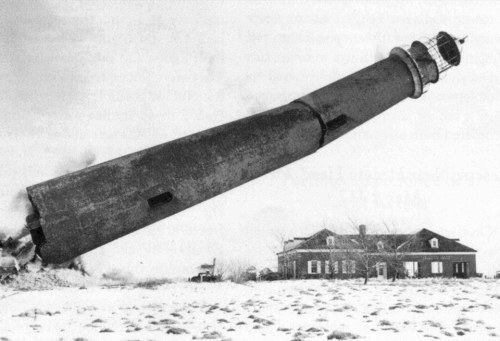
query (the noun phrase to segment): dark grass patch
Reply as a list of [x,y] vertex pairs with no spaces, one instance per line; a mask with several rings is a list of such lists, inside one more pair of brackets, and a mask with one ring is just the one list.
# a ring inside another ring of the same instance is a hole
[[426,334],[422,336],[425,336],[423,337],[429,338],[438,339],[440,338],[432,335]]
[[347,332],[335,330],[336,331],[332,331],[327,337],[328,340],[347,340],[356,339],[360,338],[360,336],[349,332]]
[[171,283],[171,281],[167,279],[149,279],[147,280],[141,281],[134,284],[135,289],[136,288],[141,288],[153,290],[157,289],[157,287],[162,285]]
[[390,326],[392,325],[390,321],[386,320],[380,320],[379,323],[380,326]]
[[420,309],[425,309],[429,308],[429,306],[423,305],[415,305],[415,308]]
[[274,322],[261,318],[254,318],[254,323],[259,323],[266,326],[273,325],[274,323]]
[[222,336],[219,332],[215,331],[211,331],[213,332],[208,332],[204,333],[201,337],[193,337],[193,339],[218,339],[222,338]]
[[103,333],[110,333],[115,331],[109,328],[104,328],[102,329],[98,332]]
[[424,324],[429,326],[442,329],[443,328],[441,324],[437,322],[429,320],[425,320],[427,321],[423,321]]
[[469,322],[472,322],[472,320],[468,318],[460,318],[456,321],[455,325],[461,325],[465,324]]
[[179,335],[182,334],[188,334],[188,331],[182,328],[174,327],[170,328],[169,328],[166,333],[169,334]]

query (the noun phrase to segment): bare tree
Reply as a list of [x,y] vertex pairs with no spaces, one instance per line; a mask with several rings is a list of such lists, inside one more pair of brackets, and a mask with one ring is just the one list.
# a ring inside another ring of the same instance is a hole
[[335,238],[335,236],[328,236],[326,242],[326,248],[328,252],[323,255],[322,259],[325,263],[325,273],[328,269],[329,274],[328,274],[330,278],[334,278],[339,271],[339,267],[338,263],[341,259],[341,253],[338,247],[338,238]]
[[218,279],[220,281],[227,279],[228,274],[230,267],[230,263],[229,265],[227,261],[218,259],[216,263],[215,264],[214,269],[214,274]]
[[370,275],[375,267],[376,267],[379,256],[373,253],[374,247],[373,243],[373,239],[368,236],[366,232],[366,226],[356,224],[351,218],[351,229],[358,234],[358,238],[353,238],[353,242],[357,245],[355,245],[356,252],[352,253],[356,262],[355,264],[356,270],[362,274],[364,278],[364,282],[365,286],[368,283]]
[[405,271],[404,264],[404,260],[411,246],[415,239],[415,235],[399,234],[397,228],[388,225],[384,223],[387,233],[384,237],[384,240],[377,243],[377,248],[381,257],[387,264],[392,271],[392,280],[393,282],[398,278],[400,273]]
[[338,229],[336,228],[329,228],[326,222],[323,222],[322,228],[333,232],[333,234],[326,237],[326,239],[324,240],[326,252],[321,253],[320,259],[325,265],[325,277],[329,277],[332,279],[338,276],[341,272],[342,261],[345,257],[345,250],[342,249],[346,247],[343,241],[342,236],[337,233]]
[[341,251],[339,256],[341,260],[339,263],[339,273],[341,270],[343,274],[348,276],[346,278],[352,278],[352,275],[356,273],[356,269],[357,263],[356,261],[358,252],[356,243],[347,236],[342,236],[339,241],[339,247]]
[[229,260],[219,258],[216,263],[214,258],[214,264],[213,275],[220,281],[224,280],[228,280],[237,283],[241,283],[247,281],[247,270],[249,266],[247,262],[242,260],[235,259]]
[[249,264],[243,261],[235,260],[233,260],[230,264],[227,271],[227,279],[235,283],[241,283],[246,282],[248,278],[247,275],[247,269],[249,268]]
[[350,278],[356,273],[357,263],[357,253],[359,252],[357,242],[348,235],[340,234],[335,234],[326,238],[326,246],[327,252],[323,254],[322,260],[329,263],[325,267],[325,272],[327,268],[329,271],[330,278],[334,278],[338,274],[343,274]]
[[274,250],[281,254],[278,256],[278,260],[281,265],[278,270],[280,272],[283,279],[288,279],[290,256],[289,248],[287,246],[289,239],[285,237],[285,235],[281,233],[275,233],[276,244]]
[[365,235],[360,235],[358,240],[359,244],[359,252],[355,253],[356,263],[357,268],[363,275],[364,281],[365,286],[369,280],[370,274],[377,264],[378,256],[373,253],[373,242]]

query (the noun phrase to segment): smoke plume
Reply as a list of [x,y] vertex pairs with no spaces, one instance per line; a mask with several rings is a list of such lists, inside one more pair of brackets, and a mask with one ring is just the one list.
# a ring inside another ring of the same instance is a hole
[[81,154],[79,158],[67,158],[61,161],[61,162],[56,169],[56,176],[63,175],[79,170],[90,166],[96,161],[96,156],[94,152],[88,150]]
[[26,213],[26,215],[33,213],[33,209],[28,197],[26,190],[20,190],[14,197],[12,201],[12,208],[17,211],[22,211],[20,212]]
[[[90,166],[96,161],[96,154],[88,149],[77,158],[67,158],[62,161],[57,168],[56,176],[67,174]],[[17,192],[11,201],[11,209],[16,212],[23,218],[33,213],[33,208],[28,197],[27,190],[23,189]],[[24,222],[17,226],[0,227],[0,240],[6,239],[7,237],[11,237],[16,240],[28,235],[28,229],[23,228]]]
[[[13,197],[11,204],[11,209],[20,215],[21,219],[33,213],[33,208],[29,200],[26,190],[21,190]],[[28,230],[23,228],[24,221],[20,225],[14,226],[4,227],[0,228],[0,240],[4,240],[10,237],[17,240],[21,238],[28,234]]]

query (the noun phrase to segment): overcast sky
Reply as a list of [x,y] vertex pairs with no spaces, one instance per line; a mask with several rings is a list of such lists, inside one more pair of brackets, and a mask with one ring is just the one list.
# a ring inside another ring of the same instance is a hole
[[14,200],[22,189],[74,169],[94,153],[98,163],[284,104],[375,62],[392,48],[444,30],[458,36],[468,35],[460,67],[452,69],[419,100],[408,99],[309,157],[85,255],[88,266],[97,273],[113,268],[129,270],[140,276],[154,275],[185,276],[196,273],[195,266],[213,259],[234,259],[260,266],[277,266],[273,246],[279,233],[288,237],[311,235],[321,228],[348,229],[351,223],[367,225],[369,232],[381,229],[386,222],[402,232],[414,232],[424,227],[478,249],[478,271],[490,273],[500,269],[500,160],[500,123],[499,78],[500,46],[499,5],[494,2],[367,2],[256,2],[59,2],[1,1],[0,12],[0,227],[11,232],[22,227],[25,213]]

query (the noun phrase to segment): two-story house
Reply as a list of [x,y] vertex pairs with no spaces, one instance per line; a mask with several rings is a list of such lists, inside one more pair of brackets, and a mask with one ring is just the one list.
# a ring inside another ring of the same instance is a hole
[[427,229],[423,229],[414,234],[367,234],[365,225],[360,225],[358,234],[338,234],[326,229],[322,230],[307,238],[295,238],[286,242],[283,251],[278,253],[278,270],[283,278],[289,279],[298,278],[345,278],[365,276],[383,278],[395,276],[406,277],[457,277],[464,278],[476,275],[476,250],[462,244],[456,239],[447,238]]

